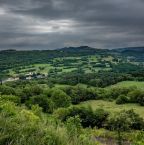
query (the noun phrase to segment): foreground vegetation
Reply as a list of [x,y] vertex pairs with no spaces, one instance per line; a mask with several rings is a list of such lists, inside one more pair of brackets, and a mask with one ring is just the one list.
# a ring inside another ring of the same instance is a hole
[[[113,138],[114,142],[117,142],[117,137],[113,132],[119,132],[119,137],[120,143],[126,139],[127,142],[136,142],[136,139],[139,134],[143,133],[144,126],[143,111],[143,97],[144,93],[142,90],[135,87],[117,89],[115,88],[106,89],[108,88],[103,88],[88,87],[84,85],[71,86],[59,87],[60,86],[50,88],[47,84],[43,83],[42,84],[42,80],[37,80],[33,81],[21,81],[9,83],[0,86],[0,90],[1,94],[0,98],[1,102],[0,104],[1,124],[1,138],[0,140],[2,144],[22,144],[25,139],[25,145],[30,144],[50,144],[54,145],[65,144],[84,144],[98,144],[98,138],[103,138],[104,134],[106,134],[105,139]],[[99,135],[99,130],[95,133],[95,129],[102,129],[106,130]],[[138,132],[136,134],[132,134],[132,130],[136,130]],[[118,99],[121,98],[120,104],[125,104],[123,105],[119,105]],[[127,99],[123,99],[122,95],[125,95]],[[110,136],[105,132],[112,132]],[[142,136],[140,139],[141,144],[143,143]],[[87,100],[96,100],[92,101],[85,102]],[[132,140],[131,136],[135,136]],[[137,104],[130,104],[134,102]],[[52,130],[53,134],[49,131]],[[125,135],[129,137],[127,139]],[[99,143],[103,143],[100,140]],[[139,98],[141,100],[139,103]],[[117,124],[120,123],[120,126]]]
[[66,121],[65,125],[54,118],[46,115],[42,113],[41,109],[38,105],[32,106],[32,110],[28,110],[24,107],[17,107],[14,103],[7,101],[0,101],[0,113],[0,144],[3,145],[11,144],[18,145],[69,145],[92,145],[91,136],[87,132],[83,130],[80,124],[80,119],[77,117],[70,118]]

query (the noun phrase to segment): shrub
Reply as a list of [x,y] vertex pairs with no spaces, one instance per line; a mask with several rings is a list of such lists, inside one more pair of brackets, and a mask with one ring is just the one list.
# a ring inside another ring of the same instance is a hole
[[69,136],[74,137],[74,136],[77,137],[79,136],[82,128],[81,123],[81,118],[80,120],[79,116],[73,116],[75,117],[71,117],[66,120],[66,126]]
[[29,100],[30,97],[35,96],[42,94],[43,94],[43,89],[40,87],[36,85],[32,86],[30,85],[26,85],[21,94],[20,93],[21,97],[21,103],[25,103],[28,99]]
[[[136,113],[132,110],[128,110],[128,111],[123,110],[123,111],[116,113],[115,116],[113,116],[108,119],[107,128],[111,130],[115,129],[115,127],[119,127],[121,130],[125,131],[125,130],[127,131],[129,129],[133,129],[140,130],[144,129],[144,122],[143,118],[142,118]],[[122,123],[126,123],[124,122],[127,121],[127,123],[129,123],[128,129],[124,126],[128,124],[124,124]],[[115,121],[119,121],[120,125]],[[121,119],[122,122],[120,122]],[[117,124],[114,124],[115,123]]]
[[128,94],[128,98],[129,97],[131,102],[135,103],[139,103],[140,105],[144,106],[144,91],[140,90],[135,90],[131,92]]
[[3,95],[15,95],[15,91],[14,88],[4,85],[0,85],[0,94]]
[[67,87],[64,91],[68,94],[70,95],[71,99],[73,104],[79,104],[79,103],[84,101],[89,100],[97,99],[98,97],[98,90],[96,89],[83,87],[82,85],[78,85],[74,87]]
[[64,109],[60,109],[58,110],[54,113],[55,115],[56,116],[63,121],[66,121],[69,117],[73,117],[78,115],[80,117],[82,126],[85,127],[96,127],[100,128],[105,126],[107,119],[108,115],[109,115],[106,111],[102,109],[98,109],[95,111],[94,112],[91,108],[77,107],[69,107],[71,108]]
[[61,90],[53,90],[51,98],[55,105],[55,108],[63,107],[67,107],[70,106],[71,102],[71,98],[65,93]]
[[54,104],[52,100],[47,97],[43,95],[37,95],[39,96],[34,96],[29,99],[26,103],[27,106],[30,107],[33,105],[34,105],[38,104],[41,108],[42,107],[43,112],[52,113],[54,109]]
[[117,131],[118,139],[118,145],[122,145],[123,144],[122,141],[123,141],[122,136],[122,132],[127,131],[129,130],[131,125],[132,125],[132,123],[129,117],[128,118],[128,114],[124,111],[122,111],[118,113],[114,116],[109,118],[108,123],[108,128],[112,130]]
[[0,98],[1,99],[6,101],[10,101],[16,103],[16,104],[20,104],[20,97],[12,95],[1,95]]
[[94,118],[95,125],[99,128],[105,127],[107,120],[107,119],[109,115],[109,113],[103,109],[99,108],[101,109],[97,109],[94,113],[95,117]]
[[139,114],[135,113],[133,110],[130,110],[126,111],[126,113],[130,119],[131,121],[131,127],[130,125],[131,129],[142,130],[144,129],[144,122],[143,118],[140,117]]
[[141,106],[144,106],[144,92],[142,93],[138,96],[137,101]]
[[128,97],[124,95],[120,95],[116,100],[116,104],[124,104],[129,102],[128,98],[126,98]]

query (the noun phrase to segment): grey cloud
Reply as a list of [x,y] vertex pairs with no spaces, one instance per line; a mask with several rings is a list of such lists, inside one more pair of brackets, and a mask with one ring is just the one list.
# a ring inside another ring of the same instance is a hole
[[99,0],[57,0],[0,0],[0,49],[7,49],[11,48],[15,49],[51,49],[69,46],[88,45],[93,47],[104,48],[111,48],[120,47],[135,46],[139,45],[140,46],[144,44],[144,2],[141,0]]

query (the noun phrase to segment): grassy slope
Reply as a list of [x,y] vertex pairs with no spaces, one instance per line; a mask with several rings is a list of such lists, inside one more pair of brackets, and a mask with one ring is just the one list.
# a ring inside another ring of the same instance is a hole
[[132,109],[142,117],[144,118],[144,107],[141,106],[137,104],[129,104],[117,105],[114,101],[112,102],[100,100],[90,100],[92,101],[87,101],[80,104],[82,106],[86,107],[91,106],[94,110],[98,108],[102,108],[106,110],[111,112],[112,113],[117,112],[121,110],[128,110]]
[[140,89],[144,89],[144,82],[132,81],[125,81],[118,83],[114,85],[108,87],[106,88],[120,87],[128,87],[135,86]]

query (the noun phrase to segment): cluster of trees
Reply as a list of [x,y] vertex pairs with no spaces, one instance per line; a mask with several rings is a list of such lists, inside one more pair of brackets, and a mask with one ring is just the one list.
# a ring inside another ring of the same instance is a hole
[[130,80],[134,80],[135,78],[128,74],[119,73],[109,72],[107,71],[103,72],[105,71],[100,71],[97,73],[84,73],[84,71],[79,69],[76,71],[75,71],[68,73],[60,74],[56,75],[50,79],[54,83],[64,84],[71,85],[75,85],[80,83],[85,84],[92,86],[99,87],[104,87],[115,84],[122,81]]
[[[144,122],[143,118],[142,118],[132,110],[128,110],[128,111],[123,110],[114,114],[113,116],[111,115],[106,111],[102,109],[98,109],[94,111],[89,107],[90,108],[76,107],[71,107],[69,108],[61,108],[55,111],[54,115],[59,119],[63,121],[64,122],[71,117],[79,116],[80,120],[81,120],[81,124],[84,128],[89,127],[94,128],[94,127],[99,129],[100,128],[104,128],[113,131],[117,132],[118,140],[118,145],[123,145],[123,138],[122,134],[123,132],[127,132],[131,130],[139,130],[143,131],[144,127]],[[142,137],[138,139],[140,144],[141,145],[143,144]]]
[[[0,143],[5,144],[12,142],[16,144],[21,144],[22,141],[25,140],[26,144],[39,144],[39,141],[42,141],[42,145],[46,143],[52,145],[50,144],[60,145],[62,137],[57,135],[61,132],[57,132],[57,128],[59,130],[62,125],[65,131],[66,137],[68,138],[72,137],[70,141],[66,139],[69,144],[79,144],[86,145],[83,143],[81,143],[80,136],[82,128],[104,128],[109,130],[116,131],[118,135],[120,144],[123,131],[136,130],[144,130],[144,120],[137,114],[132,110],[119,112],[113,115],[105,110],[101,109],[93,110],[89,107],[90,108],[76,107],[71,104],[78,104],[81,102],[88,100],[102,99],[115,100],[117,104],[126,103],[140,103],[142,106],[144,102],[143,95],[144,97],[144,92],[134,87],[128,88],[113,88],[107,89],[101,88],[87,87],[83,85],[72,86],[62,87],[54,87],[50,88],[46,85],[44,80],[36,80],[34,81],[20,81],[6,84],[0,86],[0,116],[0,127],[2,128],[0,131],[2,138],[0,138]],[[49,121],[54,123],[54,125],[43,123],[47,122],[42,116],[46,116],[42,113],[49,113],[50,118],[47,118]],[[53,134],[49,134],[49,128],[46,133],[44,129],[51,125],[52,126]],[[4,120],[9,120],[5,126],[4,124]],[[29,110],[25,109],[25,107],[19,107],[21,106],[26,106]],[[86,132],[82,132],[87,137]],[[48,138],[44,136],[48,134]],[[64,122],[62,124],[58,121]],[[21,135],[23,137],[21,140]],[[89,141],[91,139],[88,137]]]
[[73,86],[66,87],[62,90],[71,97],[71,100],[73,104],[79,104],[81,102],[89,100],[96,100],[100,99],[105,100],[105,99],[110,100],[116,100],[117,105],[118,104],[133,103],[137,103],[141,105],[142,106],[144,106],[144,91],[139,89],[135,87],[122,88],[119,87],[106,89],[98,88],[88,87],[80,85],[78,85],[76,86],[71,87]]
[[108,71],[100,70],[97,72],[89,73],[85,73],[83,67],[77,67],[79,68],[75,70],[68,73],[61,73],[59,74],[55,73],[55,75],[51,76],[52,77],[48,79],[51,79],[53,83],[65,84],[70,85],[75,85],[81,83],[86,84],[91,86],[100,87],[104,87],[118,83],[118,82],[130,80],[144,81],[144,67],[139,65],[136,65],[128,63],[122,63],[118,64],[114,64],[111,66],[111,70]]
[[137,103],[141,105],[142,106],[144,106],[144,91],[140,89],[138,89],[135,87],[130,87],[128,88],[112,88],[111,91],[111,97],[112,99],[116,99],[116,103],[118,104],[133,103]]
[[144,91],[140,90],[135,87],[123,88],[111,88],[107,89],[101,88],[88,87],[83,85],[71,86],[64,87],[60,88],[56,87],[49,88],[46,84],[39,84],[38,86],[38,82],[40,83],[44,83],[45,82],[38,81],[39,82],[34,81],[28,81],[30,82],[24,81],[18,81],[20,82],[10,83],[7,85],[1,85],[0,88],[0,93],[1,95],[5,95],[5,98],[9,98],[9,95],[11,95],[16,99],[17,97],[17,101],[15,100],[18,104],[22,103],[31,108],[31,104],[32,105],[38,104],[41,108],[42,107],[44,112],[52,113],[55,109],[62,107],[68,107],[72,104],[78,104],[85,101],[90,100],[115,100],[117,104],[133,103],[137,103],[141,105],[142,106],[144,106]]
[[137,65],[139,64],[135,65],[137,64],[127,63],[118,63],[120,64],[115,64],[111,65],[112,69],[113,72],[124,73],[140,72],[143,72],[144,70],[144,66],[141,64]]
[[[79,116],[81,120],[81,123],[84,128],[86,127],[90,127],[95,128],[93,127],[101,128],[105,128],[111,130],[115,129],[115,120],[118,116],[119,118],[122,113],[122,117],[124,115],[123,119],[121,123],[122,123],[127,119],[129,120],[131,124],[129,126],[130,129],[141,130],[143,130],[144,128],[144,122],[143,118],[142,118],[132,110],[127,110],[129,111],[122,110],[122,111],[115,114],[113,115],[115,116],[110,115],[110,113],[101,108],[94,110],[93,111],[91,107],[86,108],[84,107],[70,107],[68,108],[61,108],[57,110],[54,112],[55,116],[62,120],[62,121],[66,121],[69,117]],[[117,123],[118,127],[120,126]]]
[[60,120],[65,121],[70,117],[77,116],[79,116],[80,117],[82,126],[86,128],[87,127],[92,127],[92,128],[96,127],[101,128],[105,126],[105,123],[108,117],[109,113],[102,109],[98,109],[95,111],[94,112],[91,108],[79,107],[71,107],[69,108],[61,108],[57,110],[54,112],[55,116],[59,118]]
[[54,109],[61,107],[66,107],[70,106],[71,102],[71,98],[63,91],[59,89],[53,89],[46,88],[48,89],[42,89],[44,88],[37,86],[39,85],[32,85],[34,86],[27,85],[24,87],[23,88],[19,87],[14,88],[9,86],[2,85],[1,87],[0,85],[0,91],[3,99],[9,100],[13,101],[18,104],[24,104],[30,108],[32,107],[30,106],[37,104],[41,107],[42,107],[43,111],[46,112],[50,113],[53,112]]

